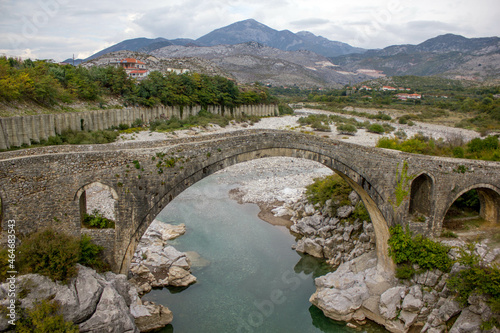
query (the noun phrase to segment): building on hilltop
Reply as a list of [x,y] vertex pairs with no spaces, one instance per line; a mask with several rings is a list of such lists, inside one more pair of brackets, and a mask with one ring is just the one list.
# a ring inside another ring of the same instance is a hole
[[124,68],[129,77],[139,79],[139,80],[145,78],[149,73],[149,69],[148,71],[147,66],[145,63],[134,58],[124,58],[122,59],[117,59],[113,61],[110,61],[110,65],[114,65],[116,67],[120,67]]

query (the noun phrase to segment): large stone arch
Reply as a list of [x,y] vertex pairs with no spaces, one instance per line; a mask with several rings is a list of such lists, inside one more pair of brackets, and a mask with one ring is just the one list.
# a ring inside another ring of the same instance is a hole
[[493,223],[500,223],[500,189],[492,185],[488,184],[475,184],[470,186],[469,186],[456,194],[449,200],[443,213],[441,220],[439,224],[439,233],[442,229],[443,225],[446,214],[455,201],[460,197],[467,192],[475,189],[478,193],[480,204],[480,216],[487,221]]
[[382,205],[386,204],[384,198],[366,176],[338,160],[320,153],[298,148],[262,148],[229,156],[207,165],[203,165],[188,174],[184,174],[172,188],[156,201],[145,216],[141,219],[124,252],[121,260],[118,264],[119,272],[126,274],[133,254],[140,239],[151,223],[156,217],[175,197],[198,181],[218,171],[235,164],[262,158],[280,156],[309,159],[320,163],[333,170],[349,183],[354,190],[359,194],[365,205],[372,220],[376,236],[376,243],[379,272],[391,275],[395,269],[394,264],[388,255],[387,241],[389,237],[387,218],[379,208]]

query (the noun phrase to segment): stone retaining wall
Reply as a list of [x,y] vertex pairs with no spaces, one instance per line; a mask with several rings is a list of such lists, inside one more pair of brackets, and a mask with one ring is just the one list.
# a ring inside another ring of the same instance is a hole
[[[83,130],[87,131],[102,130],[123,124],[130,125],[137,119],[141,119],[146,123],[156,119],[176,117],[181,119],[185,119],[192,115],[196,115],[203,108],[198,105],[190,107],[168,106],[161,106],[150,108],[136,107],[71,113],[49,114],[0,118],[0,150],[26,145],[43,140],[69,129],[77,131]],[[238,116],[244,115],[267,116],[274,116],[278,114],[278,106],[273,104],[263,105],[243,105],[238,107],[230,108],[219,106],[208,106],[206,110],[214,114]]]

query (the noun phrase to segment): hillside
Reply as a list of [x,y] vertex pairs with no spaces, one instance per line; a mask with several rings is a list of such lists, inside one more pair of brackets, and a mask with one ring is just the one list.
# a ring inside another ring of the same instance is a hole
[[234,77],[241,83],[251,83],[256,81],[271,85],[298,86],[302,87],[325,86],[332,87],[346,84],[352,81],[366,80],[367,76],[342,74],[337,71],[338,67],[326,58],[310,51],[284,51],[253,42],[234,45],[220,45],[209,47],[181,46],[169,46],[150,52],[153,56],[164,59],[173,58],[204,58]]
[[500,76],[500,38],[496,37],[486,38],[475,38],[469,39],[462,36],[447,34],[427,40],[419,45],[398,45],[390,46],[381,50],[370,50],[363,54],[355,54],[329,58],[334,62],[351,71],[366,68],[384,71],[387,76],[406,75],[416,75],[420,76],[441,75],[450,78],[481,80],[497,80]]
[[[221,75],[235,79],[242,83],[260,82],[274,86],[296,86],[304,88],[325,87],[337,87],[383,76],[415,75],[420,76],[441,76],[447,78],[483,82],[498,82],[500,77],[500,37],[482,38],[467,38],[459,35],[447,34],[435,37],[416,45],[393,45],[380,50],[366,50],[353,47],[345,43],[332,41],[305,31],[294,33],[288,30],[278,31],[256,21],[248,19],[217,29],[195,40],[191,39],[137,38],[123,41],[97,53],[86,60],[88,65],[94,64],[93,60],[107,54],[122,51],[136,52],[138,58],[148,63],[150,69],[183,68],[204,73]],[[148,54],[154,56],[150,60]]]

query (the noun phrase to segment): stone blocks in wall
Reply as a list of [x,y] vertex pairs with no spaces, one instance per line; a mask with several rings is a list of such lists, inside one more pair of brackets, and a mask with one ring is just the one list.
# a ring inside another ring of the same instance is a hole
[[[102,110],[77,113],[48,114],[29,116],[20,116],[4,118],[0,118],[0,150],[3,150],[46,140],[50,137],[69,129],[76,131],[88,131],[103,130],[125,124],[130,126],[136,119],[142,119],[146,124],[155,119],[176,117],[180,119],[186,119],[190,116],[198,114],[201,109],[200,105],[182,107],[176,106],[160,106],[151,108],[135,107],[120,109]],[[233,109],[233,116],[249,115],[264,116],[274,116],[278,105],[269,105],[241,105]],[[228,116],[232,113],[229,107],[223,109],[220,105],[209,105],[206,110],[214,114]]]

